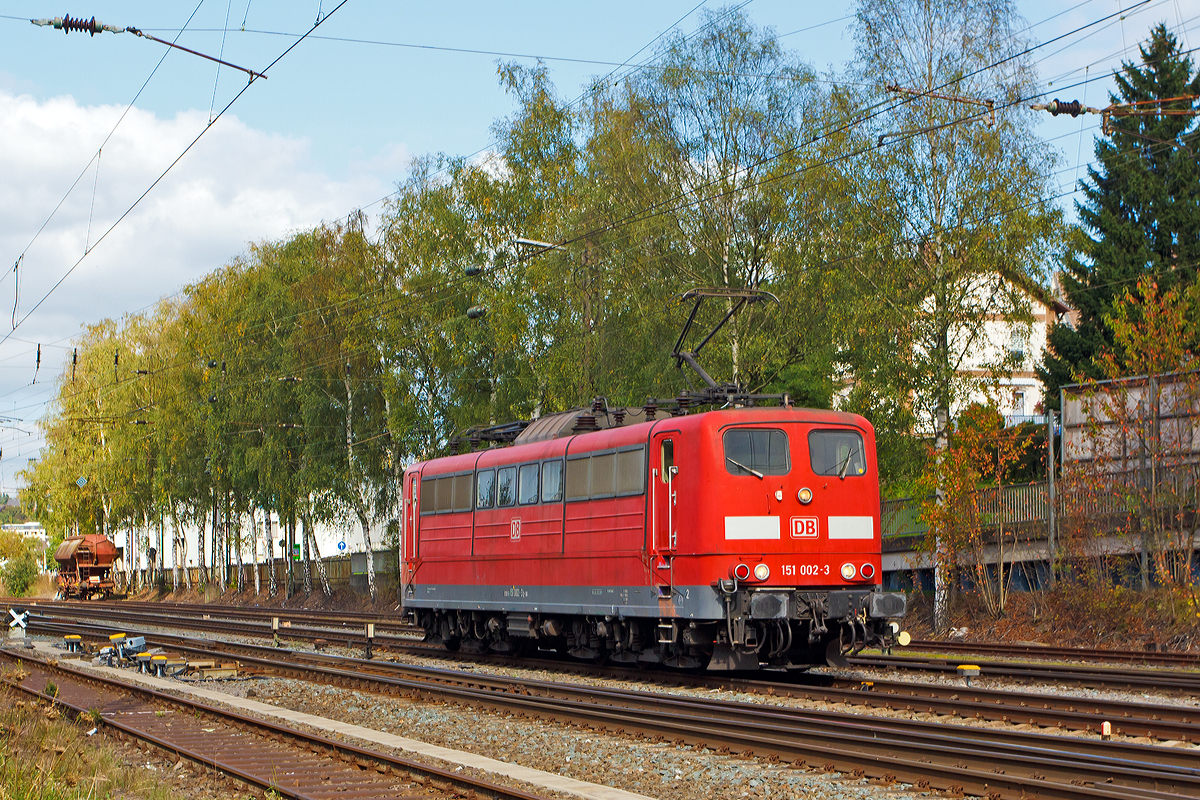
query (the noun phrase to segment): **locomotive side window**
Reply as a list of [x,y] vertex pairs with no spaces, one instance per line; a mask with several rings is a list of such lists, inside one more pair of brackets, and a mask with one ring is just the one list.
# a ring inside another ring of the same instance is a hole
[[435,484],[436,500],[434,507],[435,512],[441,512],[450,510],[451,506],[452,486],[453,478],[449,477],[436,478]]
[[528,464],[520,467],[519,480],[519,503],[523,505],[538,503],[539,464]]
[[723,439],[724,443],[725,467],[730,474],[741,475],[753,475],[760,478],[764,475],[786,475],[790,470],[790,463],[787,434],[781,430],[761,429],[733,429],[725,432]]
[[661,444],[661,463],[660,478],[663,483],[667,483],[670,470],[674,465],[674,441],[671,439],[664,439]]
[[473,473],[468,473],[453,477],[450,511],[470,511],[472,506]]
[[472,504],[473,475],[469,473],[461,475],[422,478],[419,499],[419,514],[424,515],[453,511],[470,511]]
[[588,495],[589,467],[591,459],[586,457],[569,459],[566,466],[566,494],[567,500],[587,499]]
[[626,496],[643,494],[645,490],[645,446],[637,446],[618,451],[603,452],[569,458],[566,463],[565,495],[568,501]]
[[508,467],[497,470],[497,506],[501,507],[512,506],[516,500],[516,467]]
[[436,505],[436,483],[435,479],[429,478],[422,478],[420,486],[418,513],[421,515],[426,515],[434,512]]
[[559,460],[543,462],[542,469],[541,499],[542,503],[561,502],[563,495],[563,486],[562,482],[563,472],[563,462]]
[[592,456],[591,460],[589,490],[588,495],[593,498],[612,496],[615,492],[614,486],[615,468],[615,453]]
[[476,506],[479,509],[491,509],[495,503],[496,488],[495,473],[492,469],[478,473],[477,479]]
[[863,440],[858,431],[844,430],[823,430],[811,431],[808,436],[811,466],[816,475],[834,475],[844,478],[848,476],[862,476],[866,470],[865,454]]
[[616,494],[620,495],[639,494],[643,493],[643,488],[645,473],[645,449],[640,447],[635,450],[624,451],[617,454],[616,473]]

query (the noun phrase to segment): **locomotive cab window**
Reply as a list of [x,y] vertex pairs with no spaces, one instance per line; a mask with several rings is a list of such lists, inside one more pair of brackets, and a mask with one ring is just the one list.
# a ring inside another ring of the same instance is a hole
[[761,479],[763,475],[786,475],[790,470],[790,461],[787,435],[784,431],[769,429],[752,429],[747,428],[727,430],[723,436],[725,467],[730,474],[757,477]]
[[497,470],[497,507],[505,507],[514,505],[516,500],[516,467],[508,467]]
[[495,503],[496,486],[495,477],[495,472],[492,470],[478,472],[477,481],[477,492],[476,507],[479,509],[491,509]]
[[843,478],[851,476],[860,476],[866,473],[866,464],[863,438],[856,430],[820,430],[810,432],[808,436],[811,466],[816,475],[833,475]]
[[539,464],[528,464],[520,467],[519,478],[519,502],[522,505],[538,503]]

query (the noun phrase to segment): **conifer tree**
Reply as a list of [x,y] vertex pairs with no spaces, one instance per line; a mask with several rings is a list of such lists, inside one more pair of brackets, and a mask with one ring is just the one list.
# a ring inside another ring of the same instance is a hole
[[[1069,303],[1079,314],[1075,327],[1059,324],[1050,331],[1048,351],[1038,371],[1046,391],[1047,406],[1058,408],[1060,387],[1083,378],[1104,378],[1099,356],[1117,346],[1104,316],[1111,315],[1125,293],[1143,277],[1151,277],[1165,290],[1194,279],[1200,259],[1200,156],[1196,117],[1191,114],[1113,114],[1107,137],[1096,140],[1096,162],[1080,185],[1085,199],[1076,206],[1084,229],[1065,261],[1061,280]],[[1118,92],[1110,102],[1146,112],[1158,109],[1179,112],[1200,109],[1196,99],[1174,99],[1200,94],[1200,76],[1164,24],[1157,25],[1141,48],[1141,65],[1126,62],[1115,76]]]

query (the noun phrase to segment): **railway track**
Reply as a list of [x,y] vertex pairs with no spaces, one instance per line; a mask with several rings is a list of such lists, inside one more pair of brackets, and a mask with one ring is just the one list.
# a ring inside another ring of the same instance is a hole
[[98,717],[121,738],[130,737],[249,785],[297,800],[332,800],[336,798],[374,798],[416,796],[433,798],[490,797],[500,800],[545,800],[544,797],[319,736],[181,696],[171,695],[41,659],[37,655],[0,650],[0,658],[22,665],[20,673],[9,672],[3,683],[45,700],[48,681],[56,686],[55,704],[71,717],[87,714]]
[[[969,662],[980,667],[982,675],[1005,678],[1019,683],[1072,684],[1091,689],[1115,689],[1139,691],[1175,691],[1188,697],[1200,692],[1200,672],[1163,669],[1106,667],[1066,664],[1047,664],[983,660],[972,658]],[[855,666],[930,672],[948,676],[956,676],[958,666],[964,659],[952,660],[903,656],[866,656],[851,659],[851,664]]]
[[56,609],[69,609],[73,613],[85,615],[130,610],[161,616],[165,613],[175,617],[235,619],[269,623],[271,617],[321,628],[342,629],[352,632],[362,631],[366,622],[374,622],[378,631],[422,636],[422,629],[399,620],[374,613],[343,611],[327,611],[299,608],[244,607],[208,604],[161,603],[149,601],[88,601],[38,600],[29,604],[29,608]]
[[[250,608],[207,604],[168,604],[144,601],[113,601],[106,603],[71,601],[37,601],[36,605],[47,608],[69,608],[86,610],[90,607],[131,608],[159,615],[166,609],[172,614],[203,618],[241,619],[261,622],[275,616],[317,628],[340,629],[352,634],[369,622],[374,622],[378,633],[398,635],[420,635],[424,632],[418,627],[374,613],[339,611],[335,612],[305,609]],[[1005,658],[1027,658],[1040,660],[1124,664],[1200,669],[1200,653],[1120,650],[1046,646],[1038,644],[1021,644],[914,640],[906,650],[910,653],[945,653],[949,655],[993,656]],[[930,659],[902,654],[898,658],[910,658],[914,664],[922,664]]]
[[1200,669],[1200,653],[1186,652],[1142,651],[1047,646],[1036,644],[1022,644],[913,640],[907,649],[913,652],[1000,656],[1006,658],[1029,658],[1041,660],[1059,660],[1087,662],[1136,664]]
[[[393,694],[432,698],[642,737],[647,736],[877,778],[987,797],[1033,797],[1054,798],[1115,797],[1151,800],[1200,796],[1200,774],[1193,751],[1133,744],[851,714],[495,676],[259,648],[260,655],[239,655],[243,665],[272,674]],[[211,642],[147,633],[147,639],[171,648],[199,654],[229,653]],[[77,630],[81,627],[41,621],[34,625]],[[111,627],[93,626],[92,636],[106,636]]]
[[[728,687],[766,694],[788,694],[816,700],[880,708],[895,708],[921,713],[950,715],[1085,731],[1097,730],[1102,721],[1112,722],[1115,732],[1161,739],[1200,741],[1200,711],[1189,708],[996,689],[896,680],[841,680],[812,675],[795,674],[749,680],[718,676],[698,676],[679,673],[637,673],[643,678],[715,688]],[[1067,682],[1093,688],[1176,690],[1187,695],[1200,691],[1200,675],[1157,670],[1043,666],[1017,663],[983,662],[984,675],[1059,685]],[[483,661],[508,666],[524,666],[621,679],[629,675],[629,670],[598,668],[571,660],[523,659],[519,662],[506,658],[450,653],[439,647],[424,645],[401,633],[376,637],[375,646],[392,651],[447,659]],[[189,629],[221,635],[235,634],[271,638],[269,611],[243,609],[237,617],[226,621],[220,607],[201,607],[212,611],[187,620],[176,612],[170,621]],[[330,629],[295,625],[280,632],[287,638],[311,642],[323,639],[328,643],[363,649],[366,644],[361,627]],[[857,666],[928,671],[956,677],[956,663],[943,660],[900,657],[856,658]],[[115,618],[127,625],[164,626],[163,615],[110,606],[94,612],[105,621]],[[68,623],[79,621],[81,604],[70,604],[67,608],[52,606],[46,618]],[[39,614],[47,614],[44,605],[33,609]],[[311,616],[308,623],[323,621],[319,616]]]
[[[661,684],[664,688],[684,686],[840,704],[855,707],[874,708],[1083,731],[1098,732],[1102,721],[1111,722],[1115,734],[1185,742],[1200,742],[1200,709],[1084,698],[887,680],[859,681],[796,675],[779,680],[718,677],[686,674],[636,673],[640,682]],[[600,679],[629,680],[632,674],[627,670],[525,658],[518,665],[502,657],[451,655],[436,647],[409,645],[391,649],[500,666],[519,666],[566,672]],[[165,647],[205,649],[231,656],[264,656],[281,652],[273,647],[157,635]],[[292,658],[316,665],[338,665],[367,672],[389,669],[386,662],[307,652],[292,652]],[[35,627],[53,634],[79,633],[87,629],[75,621],[54,625],[35,622]],[[91,630],[100,642],[113,629],[99,626]]]

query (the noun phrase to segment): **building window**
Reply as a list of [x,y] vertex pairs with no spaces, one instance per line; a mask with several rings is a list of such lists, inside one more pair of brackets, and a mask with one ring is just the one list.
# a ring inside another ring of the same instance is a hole
[[1019,363],[1024,363],[1029,344],[1028,337],[1028,333],[1023,327],[1015,327],[1010,332],[1008,347],[1010,358]]

